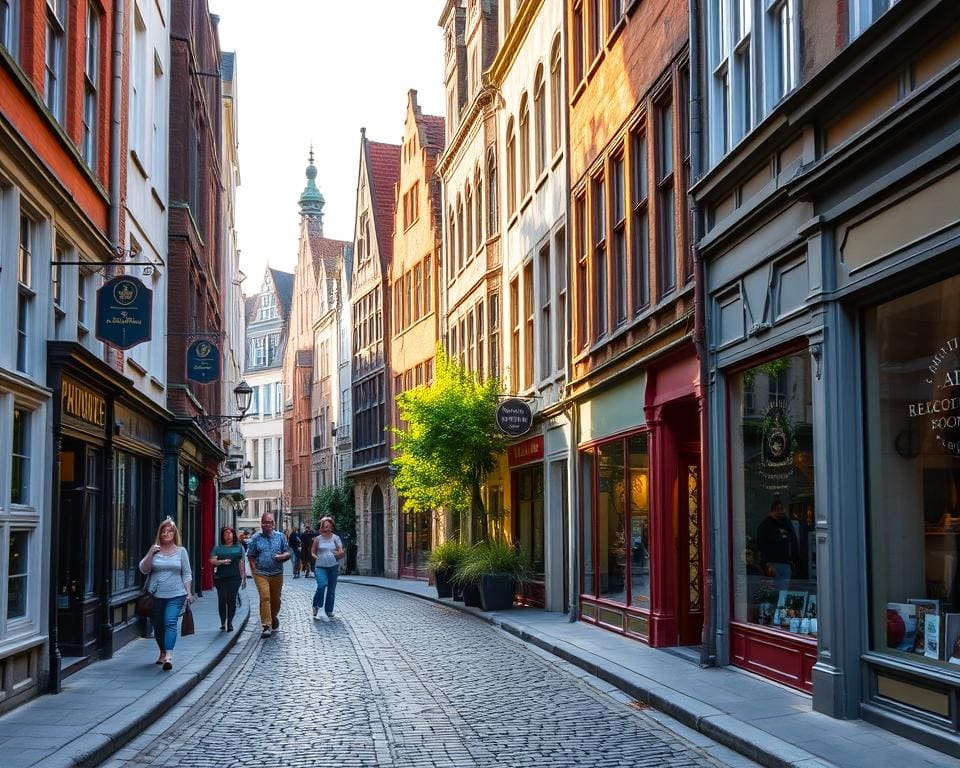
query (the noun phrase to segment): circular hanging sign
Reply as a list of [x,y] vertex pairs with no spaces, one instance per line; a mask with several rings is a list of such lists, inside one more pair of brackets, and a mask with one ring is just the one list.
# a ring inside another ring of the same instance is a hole
[[512,437],[518,437],[527,433],[532,425],[532,412],[530,406],[522,400],[517,398],[508,398],[499,403],[496,412],[496,423],[501,432]]

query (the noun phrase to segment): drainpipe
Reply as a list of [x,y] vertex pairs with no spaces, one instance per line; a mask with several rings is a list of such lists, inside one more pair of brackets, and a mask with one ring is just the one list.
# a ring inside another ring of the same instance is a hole
[[[717,591],[715,580],[715,558],[713,528],[707,490],[709,481],[709,425],[707,415],[708,369],[705,333],[705,307],[704,264],[697,244],[702,234],[702,223],[691,196],[688,192],[688,203],[693,213],[692,251],[695,274],[695,306],[694,343],[698,358],[700,382],[699,425],[701,437],[700,470],[701,512],[705,516],[707,536],[701,535],[701,549],[704,560],[707,596],[700,655],[700,666],[716,666],[716,625]],[[701,74],[701,0],[689,0],[690,123],[691,161],[691,183],[701,177],[703,166],[703,128]]]
[[111,95],[110,156],[110,193],[109,234],[112,245],[116,248],[118,253],[122,251],[122,244],[120,239],[122,202],[121,195],[121,162],[122,158],[121,145],[122,111],[124,15],[123,10],[124,3],[120,0],[114,0],[112,57],[113,63],[113,85]]

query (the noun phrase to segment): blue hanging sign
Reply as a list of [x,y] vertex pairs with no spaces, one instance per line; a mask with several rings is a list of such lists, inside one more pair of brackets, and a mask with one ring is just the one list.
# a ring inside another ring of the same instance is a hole
[[106,282],[97,290],[96,311],[96,338],[103,342],[120,349],[128,349],[151,339],[152,291],[136,277],[125,275],[120,275]]
[[220,352],[217,346],[208,340],[197,340],[187,348],[186,379],[202,383],[220,380]]

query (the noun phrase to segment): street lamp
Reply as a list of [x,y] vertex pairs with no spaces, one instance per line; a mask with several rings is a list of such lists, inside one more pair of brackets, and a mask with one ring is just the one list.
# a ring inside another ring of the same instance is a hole
[[243,475],[245,480],[249,480],[252,476],[253,467],[252,463],[248,460],[242,467],[243,471]]
[[211,431],[223,426],[231,421],[239,421],[244,418],[251,405],[253,390],[245,381],[241,381],[233,390],[238,414],[231,415],[209,414],[197,415],[196,420],[205,431]]

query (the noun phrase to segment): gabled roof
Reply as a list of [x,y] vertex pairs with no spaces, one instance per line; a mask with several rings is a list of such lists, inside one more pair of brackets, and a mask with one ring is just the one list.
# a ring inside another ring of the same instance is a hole
[[269,268],[277,296],[281,306],[282,315],[285,319],[289,317],[293,292],[295,275],[291,273],[281,271],[273,268]]
[[370,188],[374,218],[382,264],[389,264],[392,258],[392,247],[393,243],[395,191],[399,181],[401,150],[401,146],[367,140],[369,163]]
[[428,150],[430,155],[437,156],[444,150],[445,143],[445,121],[443,117],[430,115],[421,115],[417,121],[422,131],[422,139],[424,147]]
[[336,274],[345,249],[353,245],[349,242],[327,238],[322,235],[322,226],[317,226],[316,220],[307,219],[307,238],[315,277],[319,277],[321,271],[325,277],[330,278]]

